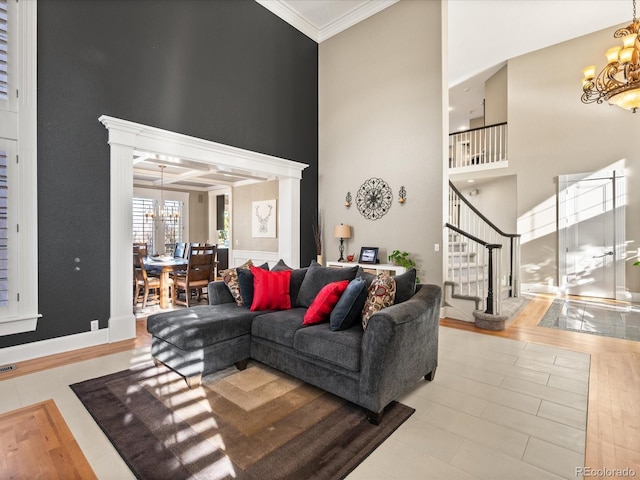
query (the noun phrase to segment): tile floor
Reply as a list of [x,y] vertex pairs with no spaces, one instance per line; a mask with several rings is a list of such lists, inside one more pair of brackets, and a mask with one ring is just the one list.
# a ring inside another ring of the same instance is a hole
[[551,328],[557,328],[636,341],[640,341],[640,305],[634,304],[605,305],[587,300],[566,299],[558,317],[553,324]]
[[[440,327],[439,365],[434,383],[421,382],[400,401],[417,409],[414,415],[404,424],[349,476],[348,480],[473,479],[576,479],[576,468],[583,465],[589,368],[589,355],[544,346]],[[0,382],[0,413],[53,398],[99,479],[129,479],[135,478],[67,385],[117,371],[149,361],[149,349],[143,348],[64,366]]]

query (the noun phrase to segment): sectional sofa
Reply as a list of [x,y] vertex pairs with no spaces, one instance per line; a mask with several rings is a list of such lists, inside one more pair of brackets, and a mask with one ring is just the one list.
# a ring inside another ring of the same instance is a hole
[[[324,267],[314,263],[306,268],[291,270],[280,263],[272,271],[253,267],[229,269],[225,281],[210,282],[208,289],[209,304],[152,315],[147,319],[147,329],[152,336],[151,352],[157,364],[165,364],[185,377],[191,387],[199,385],[202,376],[234,364],[242,370],[251,358],[346,399],[366,409],[369,420],[376,425],[381,419],[385,406],[413,387],[423,377],[428,380],[434,379],[438,357],[438,333],[441,291],[439,286],[415,284],[415,269],[395,277],[380,279],[356,267],[339,269]],[[395,290],[391,301],[378,293],[385,290],[384,282]],[[325,292],[337,289],[341,291],[329,298]],[[363,306],[370,311],[363,323]],[[387,304],[375,306],[383,299]],[[309,320],[320,309],[320,315]]]

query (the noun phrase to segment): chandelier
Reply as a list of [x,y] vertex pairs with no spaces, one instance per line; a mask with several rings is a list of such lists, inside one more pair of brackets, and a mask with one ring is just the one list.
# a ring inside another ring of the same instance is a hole
[[596,77],[596,66],[592,65],[584,68],[583,91],[581,99],[583,103],[603,103],[606,99],[609,103],[634,112],[640,107],[640,56],[638,34],[640,27],[640,22],[636,17],[636,0],[633,0],[633,20],[631,24],[615,31],[614,38],[622,39],[622,46],[614,46],[605,53],[608,63]]
[[150,219],[162,221],[167,220],[173,220],[175,223],[179,217],[179,211],[172,209],[167,209],[165,204],[164,197],[164,169],[167,167],[164,165],[159,165],[161,172],[160,198],[160,202],[156,204],[155,209],[145,212],[145,218]]

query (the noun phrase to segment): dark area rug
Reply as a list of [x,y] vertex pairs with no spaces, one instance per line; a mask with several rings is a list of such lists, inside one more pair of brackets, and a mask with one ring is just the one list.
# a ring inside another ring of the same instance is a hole
[[622,303],[614,304],[597,303],[591,301],[567,299],[555,299],[539,323],[538,326],[564,330],[635,341],[640,341],[640,307],[636,304],[626,304]]
[[185,380],[170,369],[150,364],[75,384],[70,386],[137,477],[143,479],[329,479],[342,479],[361,462],[413,413],[414,409],[396,402],[389,405],[379,426],[372,425],[366,420],[364,410],[344,400],[256,362],[252,362],[246,370],[227,369],[204,378],[202,387],[188,389]]

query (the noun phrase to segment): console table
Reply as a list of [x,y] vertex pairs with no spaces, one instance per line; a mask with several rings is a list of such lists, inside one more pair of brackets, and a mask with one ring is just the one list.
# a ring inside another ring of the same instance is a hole
[[326,267],[339,268],[346,268],[356,266],[362,267],[364,271],[377,275],[383,272],[387,272],[392,275],[399,275],[406,272],[406,268],[404,267],[392,264],[366,264],[362,263],[350,262],[326,261]]

